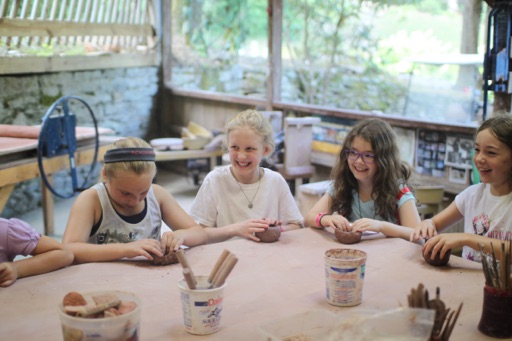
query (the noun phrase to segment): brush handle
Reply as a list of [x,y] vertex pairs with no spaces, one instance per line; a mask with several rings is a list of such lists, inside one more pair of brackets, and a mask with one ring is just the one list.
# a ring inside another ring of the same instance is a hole
[[190,273],[191,278],[194,283],[194,289],[197,285],[197,282],[190,266],[187,259],[186,259],[184,251],[180,249],[181,250],[176,251],[176,255],[180,264],[181,264],[184,271],[184,273],[187,268]]
[[226,260],[221,267],[218,273],[217,279],[216,277],[213,283],[214,287],[219,287],[223,285],[224,284],[227,277],[230,273],[238,261],[238,258],[232,254],[229,254]]
[[221,267],[224,262],[228,256],[230,252],[226,249],[224,249],[218,259],[208,278],[208,282],[211,284]]
[[183,275],[187,284],[189,288],[189,289],[193,290],[196,289],[196,281],[194,277],[190,268],[184,268],[183,271]]

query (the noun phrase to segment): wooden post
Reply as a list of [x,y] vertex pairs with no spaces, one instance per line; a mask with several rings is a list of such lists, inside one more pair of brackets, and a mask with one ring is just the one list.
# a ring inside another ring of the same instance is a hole
[[[48,188],[42,180],[41,183],[41,192],[42,206],[44,226],[44,233],[46,236],[50,236],[54,234],[55,230],[54,200],[52,192]],[[47,179],[51,186],[53,184],[52,178],[51,174],[47,174]]]
[[282,69],[281,65],[282,23],[282,0],[268,0],[268,64],[269,72],[267,80],[267,90],[266,111],[273,111],[273,102],[281,100],[281,79]]

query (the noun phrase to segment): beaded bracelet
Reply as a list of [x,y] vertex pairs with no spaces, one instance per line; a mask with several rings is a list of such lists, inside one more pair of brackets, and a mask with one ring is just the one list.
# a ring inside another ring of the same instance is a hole
[[327,212],[320,212],[316,217],[315,221],[317,226],[322,227],[321,222],[321,218],[322,220],[323,216],[327,215]]

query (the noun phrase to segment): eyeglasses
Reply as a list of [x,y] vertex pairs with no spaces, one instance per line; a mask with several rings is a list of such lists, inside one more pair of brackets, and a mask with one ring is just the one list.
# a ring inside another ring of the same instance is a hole
[[370,153],[360,153],[354,150],[345,150],[346,157],[352,161],[356,161],[360,156],[364,163],[370,164],[374,162],[375,160],[375,155]]

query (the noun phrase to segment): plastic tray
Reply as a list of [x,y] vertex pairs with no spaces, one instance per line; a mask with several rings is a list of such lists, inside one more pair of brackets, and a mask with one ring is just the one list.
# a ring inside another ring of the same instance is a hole
[[324,310],[312,310],[264,323],[257,328],[262,337],[261,340],[270,341],[278,341],[282,340],[293,341],[305,340],[312,341],[321,341],[326,340],[330,332],[336,321],[336,315]]

